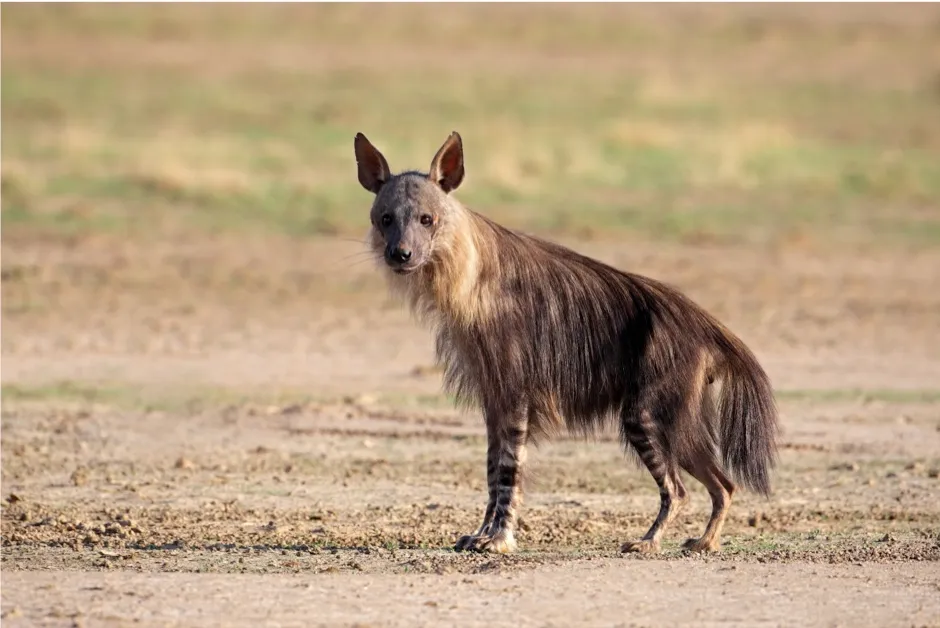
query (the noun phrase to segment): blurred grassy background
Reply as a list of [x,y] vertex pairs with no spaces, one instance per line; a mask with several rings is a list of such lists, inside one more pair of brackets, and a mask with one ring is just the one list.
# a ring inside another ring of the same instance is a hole
[[424,167],[451,129],[464,135],[468,175],[459,197],[475,208],[518,228],[599,238],[631,231],[651,238],[716,239],[762,243],[793,238],[909,247],[940,243],[940,9],[935,5],[446,5],[291,4],[180,5],[16,4],[2,10],[2,228],[16,234],[112,232],[153,237],[187,231],[269,230],[289,234],[363,234],[370,197],[357,184],[351,138],[361,130],[386,154],[394,170]]

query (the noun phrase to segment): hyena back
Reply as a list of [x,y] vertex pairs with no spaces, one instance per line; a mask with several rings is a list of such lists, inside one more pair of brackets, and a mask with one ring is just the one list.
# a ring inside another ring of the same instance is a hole
[[624,447],[637,455],[660,488],[661,506],[653,525],[641,539],[624,543],[621,551],[656,552],[665,528],[688,500],[680,469],[704,484],[712,499],[712,513],[702,538],[686,541],[687,550],[717,550],[722,526],[737,482],[767,496],[776,456],[777,412],[769,379],[750,349],[718,321],[677,290],[658,281],[622,271],[558,245],[508,229],[463,206],[450,194],[461,184],[465,172],[461,137],[454,131],[435,155],[427,173],[412,171],[392,175],[385,157],[360,132],[354,140],[360,184],[375,195],[371,211],[370,244],[394,291],[406,299],[415,314],[435,329],[437,355],[444,368],[444,384],[462,403],[482,409],[488,435],[487,468],[489,499],[480,529],[458,540],[456,550],[514,551],[514,531],[521,498],[520,478],[528,444],[563,427],[587,435],[609,420],[617,420]]

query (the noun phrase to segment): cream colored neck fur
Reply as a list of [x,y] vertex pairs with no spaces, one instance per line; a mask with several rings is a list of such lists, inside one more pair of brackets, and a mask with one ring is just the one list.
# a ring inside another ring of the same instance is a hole
[[[488,245],[487,226],[468,209],[454,199],[448,199],[451,204],[442,220],[440,229],[433,240],[430,261],[415,273],[405,276],[398,275],[388,269],[386,274],[392,290],[406,299],[414,315],[436,326],[443,325],[466,327],[487,317],[492,309],[491,286],[483,277],[497,277],[496,268],[488,268],[499,263],[496,248]],[[485,265],[488,272],[483,273]]]

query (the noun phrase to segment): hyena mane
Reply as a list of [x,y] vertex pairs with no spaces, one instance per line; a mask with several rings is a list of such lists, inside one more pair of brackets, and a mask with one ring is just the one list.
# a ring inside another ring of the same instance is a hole
[[618,426],[624,447],[642,461],[660,488],[661,512],[644,538],[623,544],[622,551],[657,552],[664,529],[688,499],[679,471],[684,470],[708,488],[714,508],[704,535],[685,544],[691,550],[717,550],[721,528],[735,487],[730,477],[758,493],[769,494],[776,451],[777,415],[770,380],[754,355],[740,339],[697,304],[668,284],[618,269],[554,243],[504,227],[464,206],[450,194],[464,177],[462,140],[454,132],[434,157],[429,173],[407,172],[392,177],[384,158],[360,133],[355,142],[360,182],[376,195],[372,210],[371,244],[394,289],[406,299],[413,312],[435,329],[437,355],[444,368],[444,384],[462,403],[481,408],[487,426],[489,502],[480,530],[459,540],[456,548],[506,552],[515,548],[514,531],[526,445],[564,429],[587,436],[611,421]]

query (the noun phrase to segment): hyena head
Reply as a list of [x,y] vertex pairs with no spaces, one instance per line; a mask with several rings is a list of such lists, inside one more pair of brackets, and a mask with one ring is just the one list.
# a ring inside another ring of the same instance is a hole
[[354,145],[360,184],[375,195],[371,211],[370,241],[373,251],[395,273],[406,275],[417,271],[433,260],[435,247],[445,246],[454,212],[459,211],[450,200],[449,194],[459,186],[464,176],[462,141],[458,133],[453,132],[434,156],[428,174],[411,171],[392,176],[385,158],[362,133],[357,134]]

